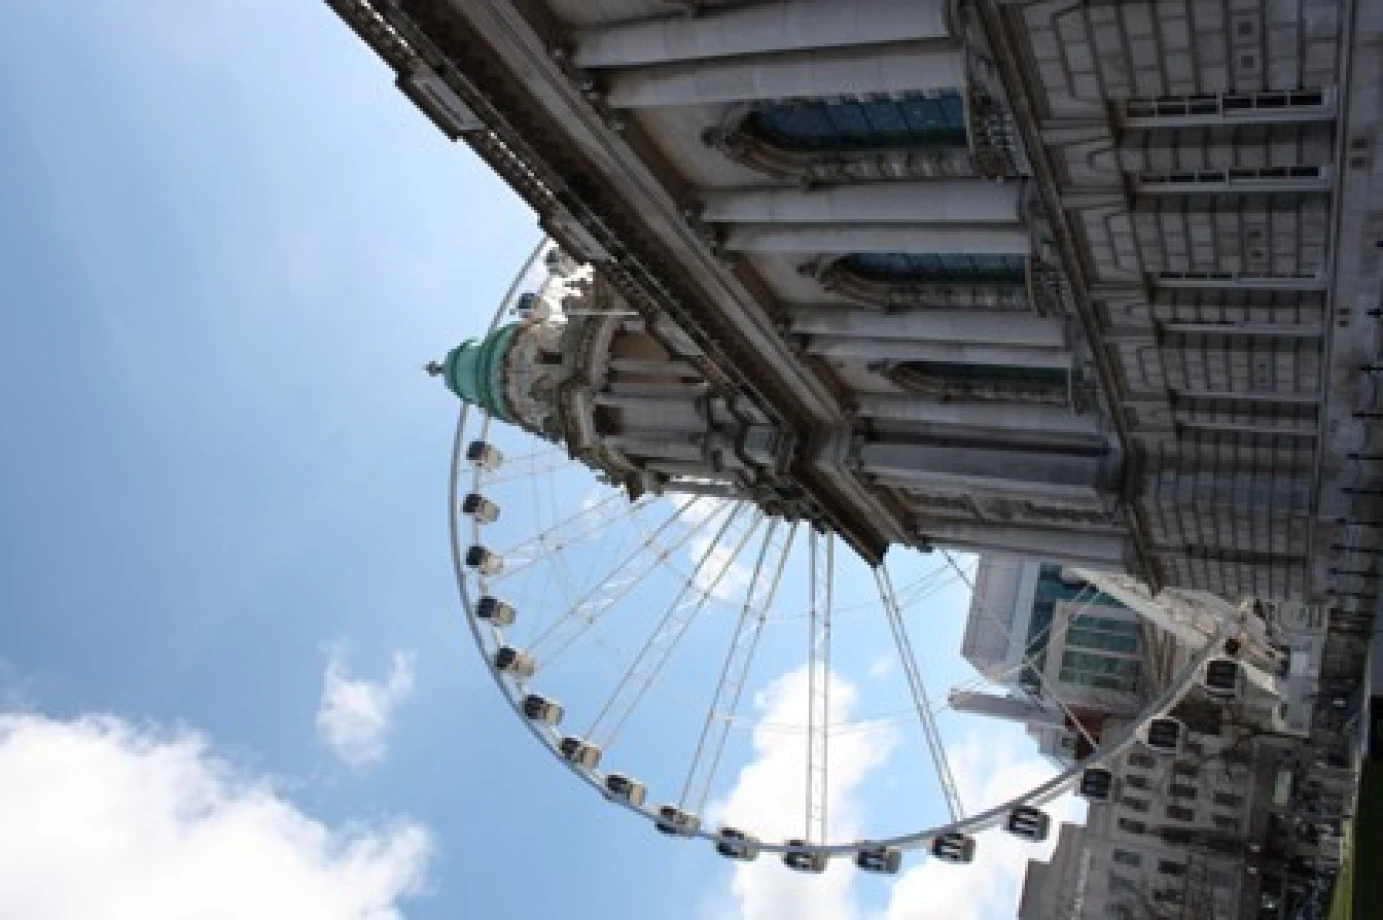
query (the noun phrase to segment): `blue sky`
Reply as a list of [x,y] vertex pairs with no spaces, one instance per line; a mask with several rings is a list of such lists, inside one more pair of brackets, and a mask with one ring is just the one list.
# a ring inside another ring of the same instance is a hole
[[[45,798],[117,802],[169,832],[111,836],[120,858],[56,837],[57,855],[36,870],[30,851],[0,847],[0,915],[24,904],[24,917],[162,916],[138,890],[96,908],[53,893],[101,877],[98,864],[184,866],[185,814],[148,790],[159,781],[196,801],[199,814],[244,816],[250,832],[201,869],[210,887],[284,893],[277,906],[293,916],[526,917],[782,917],[792,897],[842,905],[861,916],[957,916],[916,907],[945,900],[932,865],[895,886],[839,875],[809,880],[768,865],[747,882],[701,845],[665,841],[628,815],[612,812],[540,753],[495,697],[460,619],[447,542],[445,486],[456,407],[419,367],[485,326],[513,271],[538,239],[534,217],[463,147],[450,144],[392,88],[392,77],[322,3],[115,1],[11,5],[0,38],[0,373],[5,449],[0,452],[0,689],[0,824],[64,826]],[[991,728],[948,728],[971,786],[1006,787],[1028,748]],[[967,675],[956,654],[964,597],[953,591],[925,613],[923,655],[940,669],[932,693]],[[243,846],[309,840],[259,885]],[[898,791],[861,798],[861,812],[887,811]],[[980,890],[995,876],[976,873],[960,886]],[[859,687],[861,712],[886,710]],[[899,762],[892,781],[909,783],[913,768]],[[1011,916],[1008,903],[973,916]]]

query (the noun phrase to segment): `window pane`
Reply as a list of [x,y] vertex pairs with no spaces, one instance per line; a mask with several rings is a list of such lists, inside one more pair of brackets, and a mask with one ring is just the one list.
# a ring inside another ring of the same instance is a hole
[[941,255],[925,253],[858,253],[846,257],[843,263],[847,269],[860,275],[886,281],[925,283],[971,283],[1022,284],[1026,276],[1026,257],[1018,254]]
[[[1011,385],[1039,389],[1057,389],[1065,387],[1067,374],[1064,369],[1024,367],[1008,365],[970,364],[954,362],[908,361],[894,366],[895,382],[922,387],[928,384],[952,384]],[[1137,660],[1130,659],[1136,668]]]
[[967,141],[964,123],[964,102],[958,93],[948,93],[936,98],[917,96],[896,100],[852,100],[767,103],[760,105],[746,120],[746,128],[770,143],[783,149],[801,151],[868,149],[964,145]]

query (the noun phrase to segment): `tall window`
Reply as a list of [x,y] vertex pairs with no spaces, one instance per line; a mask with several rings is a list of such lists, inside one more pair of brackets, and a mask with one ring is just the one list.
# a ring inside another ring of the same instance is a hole
[[1137,647],[1137,636],[1132,636],[1109,633],[1087,627],[1084,620],[1080,620],[1081,625],[1070,628],[1066,634],[1067,645],[1080,648],[1110,651],[1133,654]]
[[895,99],[826,101],[804,100],[762,104],[746,117],[745,127],[764,141],[780,149],[804,152],[964,145],[967,141],[964,101],[958,92],[948,92],[937,96],[912,96]]
[[1120,865],[1124,865],[1132,867],[1139,867],[1142,862],[1142,858],[1140,854],[1134,852],[1118,849],[1114,849],[1112,853],[1113,862]]
[[1059,676],[1062,681],[1104,689],[1131,692],[1137,689],[1140,672],[1139,659],[1113,657],[1092,653],[1067,650],[1063,652]]
[[1020,254],[959,254],[885,253],[856,253],[845,257],[841,264],[846,270],[871,280],[905,283],[967,284],[1023,284],[1026,278],[1027,257]]

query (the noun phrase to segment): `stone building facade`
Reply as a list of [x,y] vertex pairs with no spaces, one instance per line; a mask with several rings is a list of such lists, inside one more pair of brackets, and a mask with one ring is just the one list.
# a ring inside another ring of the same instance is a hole
[[[400,88],[446,133],[467,143],[533,207],[547,231],[600,278],[598,291],[634,312],[681,386],[704,389],[705,409],[681,391],[654,397],[680,406],[657,414],[674,437],[634,428],[613,434],[629,475],[654,488],[692,463],[748,494],[772,498],[838,532],[869,560],[894,543],[1026,554],[1135,574],[1152,586],[1372,606],[1383,511],[1371,428],[1383,235],[1378,73],[1383,8],[1353,0],[1161,0],[1127,3],[894,0],[742,2],[634,0],[328,0],[398,75]],[[590,376],[587,385],[605,417],[634,418],[613,377]]]

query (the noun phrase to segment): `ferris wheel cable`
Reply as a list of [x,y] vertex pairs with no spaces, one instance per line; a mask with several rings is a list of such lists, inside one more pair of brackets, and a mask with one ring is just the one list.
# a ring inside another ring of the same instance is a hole
[[[1086,588],[1074,600],[1079,601],[1088,589],[1094,593],[1062,626],[1056,635],[1052,636],[1053,622],[1049,621],[1040,631],[1024,641],[1024,653],[1016,664],[996,672],[980,675],[960,685],[955,689],[969,689],[988,683],[1002,683],[1007,678],[1020,673],[1027,667],[1037,670],[1038,659],[1054,638],[1063,638],[1066,633],[1084,613],[1102,594],[1097,590]],[[1010,642],[1014,639],[1010,626],[994,616],[981,606],[979,610],[983,618],[990,620],[1008,635]]]
[[581,509],[536,535],[501,553],[506,562],[506,568],[501,572],[488,578],[489,585],[496,585],[506,582],[547,558],[552,553],[558,553],[604,531],[607,526],[639,513],[641,506],[639,502],[629,503],[620,492],[613,492],[592,505]]
[[[775,558],[769,558],[780,523],[776,518],[770,521],[761,545],[745,599],[714,695],[711,701],[679,801],[679,807],[685,809],[690,801],[697,814],[703,809],[723,751],[731,719],[735,714],[745,679],[761,634],[763,617],[772,605],[798,526],[795,522],[788,525],[786,538],[782,540]],[[728,705],[720,705],[724,698]]]
[[[731,508],[720,528],[702,553],[691,575],[686,579],[636,655],[622,674],[613,691],[596,715],[586,733],[587,738],[607,749],[612,745],[625,721],[636,707],[692,621],[705,606],[706,600],[730,570],[739,551],[748,541],[758,526],[757,519],[751,522],[731,555],[703,591],[698,584],[702,571],[714,557],[724,537],[748,507],[743,503]],[[599,731],[603,723],[614,714],[614,725],[607,738],[599,739]]]
[[960,821],[964,816],[964,809],[931,708],[930,702],[900,613],[897,607],[886,565],[880,564],[874,572],[882,603],[888,620],[924,735],[952,821]]
[[[981,674],[959,685],[954,689],[970,689],[989,683],[997,683],[1002,684],[1005,679],[1019,673],[1026,667],[1036,667],[1037,660],[1044,648],[1049,646],[1052,638],[1062,638],[1089,605],[1099,598],[1100,592],[1096,591],[1094,597],[1083,604],[1082,608],[1067,621],[1057,633],[1055,637],[1051,636],[1053,624],[1050,620],[1041,630],[1030,638],[1025,639],[1024,654],[1017,663],[1007,668],[985,674]],[[1009,625],[998,619],[982,607],[978,609],[982,617],[998,625],[1001,630],[1007,634],[1010,641],[1014,638]],[[1077,596],[1076,601],[1084,594],[1084,590]],[[1035,649],[1031,653],[1026,650]]]
[[941,552],[946,562],[949,566],[973,593],[975,587],[972,575],[964,571],[957,563],[952,553],[948,550],[942,548]]
[[[931,593],[927,586],[930,581],[940,575],[944,575],[947,584],[954,580],[954,575],[943,565],[934,568],[915,578],[898,591],[900,602],[900,608],[904,608],[922,598],[912,596],[914,592],[921,590]],[[845,613],[851,613],[861,610],[877,611],[878,599],[876,595],[871,594],[869,597],[836,606],[833,611],[836,618]],[[909,598],[905,604],[901,599],[905,596]]]
[[[955,575],[943,569],[945,573],[944,579],[934,585],[916,588],[917,582],[911,583],[916,589],[904,600],[899,600],[899,611],[907,612],[915,605],[958,581]],[[878,600],[876,596],[873,600],[837,606],[833,606],[833,621],[838,623],[842,619],[851,619],[867,614],[878,614]],[[765,621],[769,626],[799,621],[808,618],[806,613],[772,615]]]
[[[1065,621],[1056,635],[1052,636],[1053,622],[1048,622],[1041,631],[1024,646],[1025,654],[1015,666],[1002,672],[993,679],[997,683],[1007,677],[1029,669],[1038,682],[1040,700],[1044,691],[1073,725],[1077,731],[1094,750],[1100,746],[1081,719],[1077,717],[1055,686],[1045,677],[1044,668],[1038,666],[1038,660],[1050,646],[1053,639],[1061,638],[1082,619],[1089,607],[1098,601],[1104,593],[1087,584],[1077,595],[1073,602],[1081,601],[1088,591],[1090,595]],[[996,620],[1009,636],[1011,642],[1013,637],[1008,625]]]
[[506,457],[503,466],[488,476],[485,481],[487,486],[492,487],[509,483],[521,479],[558,471],[570,465],[570,458],[564,451],[554,449],[549,451],[537,451],[514,457]]
[[[550,589],[555,587],[561,599],[562,603],[559,609],[565,609],[571,605],[574,592],[571,575],[566,566],[564,553],[551,553],[549,561],[553,577],[544,580],[534,610],[547,611],[551,606],[548,602]],[[543,501],[542,491],[539,485],[539,477],[535,475],[529,478],[532,488],[532,504],[533,528],[535,532],[541,532],[545,529],[542,515]],[[554,494],[552,504],[554,520],[558,515],[556,499]],[[548,477],[548,482],[552,483],[552,477]]]
[[813,528],[808,531],[809,545],[808,722],[806,761],[806,799],[804,839],[810,842],[826,842],[828,794],[828,774],[831,613],[834,571],[833,544],[829,533],[823,536]]
[[[998,672],[979,675],[954,689],[969,689],[988,683],[998,683],[1029,666],[1035,667],[1037,658],[1050,643],[1050,635],[1053,623],[1049,621],[1034,637],[1024,639],[1024,655],[1016,665]],[[1057,636],[1062,637],[1065,633],[1103,593],[1087,584],[1076,596],[1075,601],[1080,601],[1087,591],[1094,592],[1071,617]],[[974,609],[984,618],[995,624],[1012,642],[1014,638],[1010,625],[996,617],[985,607],[981,599],[980,605]],[[947,562],[971,589],[972,598],[975,590],[973,581],[955,562],[949,550],[941,550]],[[1030,655],[1026,650],[1036,648]]]
[[[664,562],[669,555],[679,549],[716,517],[714,513],[683,533],[668,547],[659,546],[658,551],[650,554],[645,551],[655,544],[657,536],[670,527],[690,509],[695,502],[691,502],[677,509],[662,522],[652,535],[631,552],[612,570],[596,581],[593,587],[534,640],[531,650],[536,657],[545,643],[552,641],[558,643],[549,651],[543,651],[546,663],[552,663],[578,638],[606,614],[617,607],[642,581],[645,575]],[[565,625],[570,627],[565,635],[558,635],[558,629]]]
[[629,701],[610,730],[605,746],[612,746],[620,735],[626,723],[666,664],[679,641],[693,621],[705,607],[712,593],[729,571],[734,561],[763,521],[763,516],[759,514],[745,531],[733,552],[729,562],[718,572],[710,586],[696,598],[670,610],[672,616],[663,629],[661,647],[656,650],[657,657],[652,668],[643,677],[642,683],[638,685],[633,699]]

